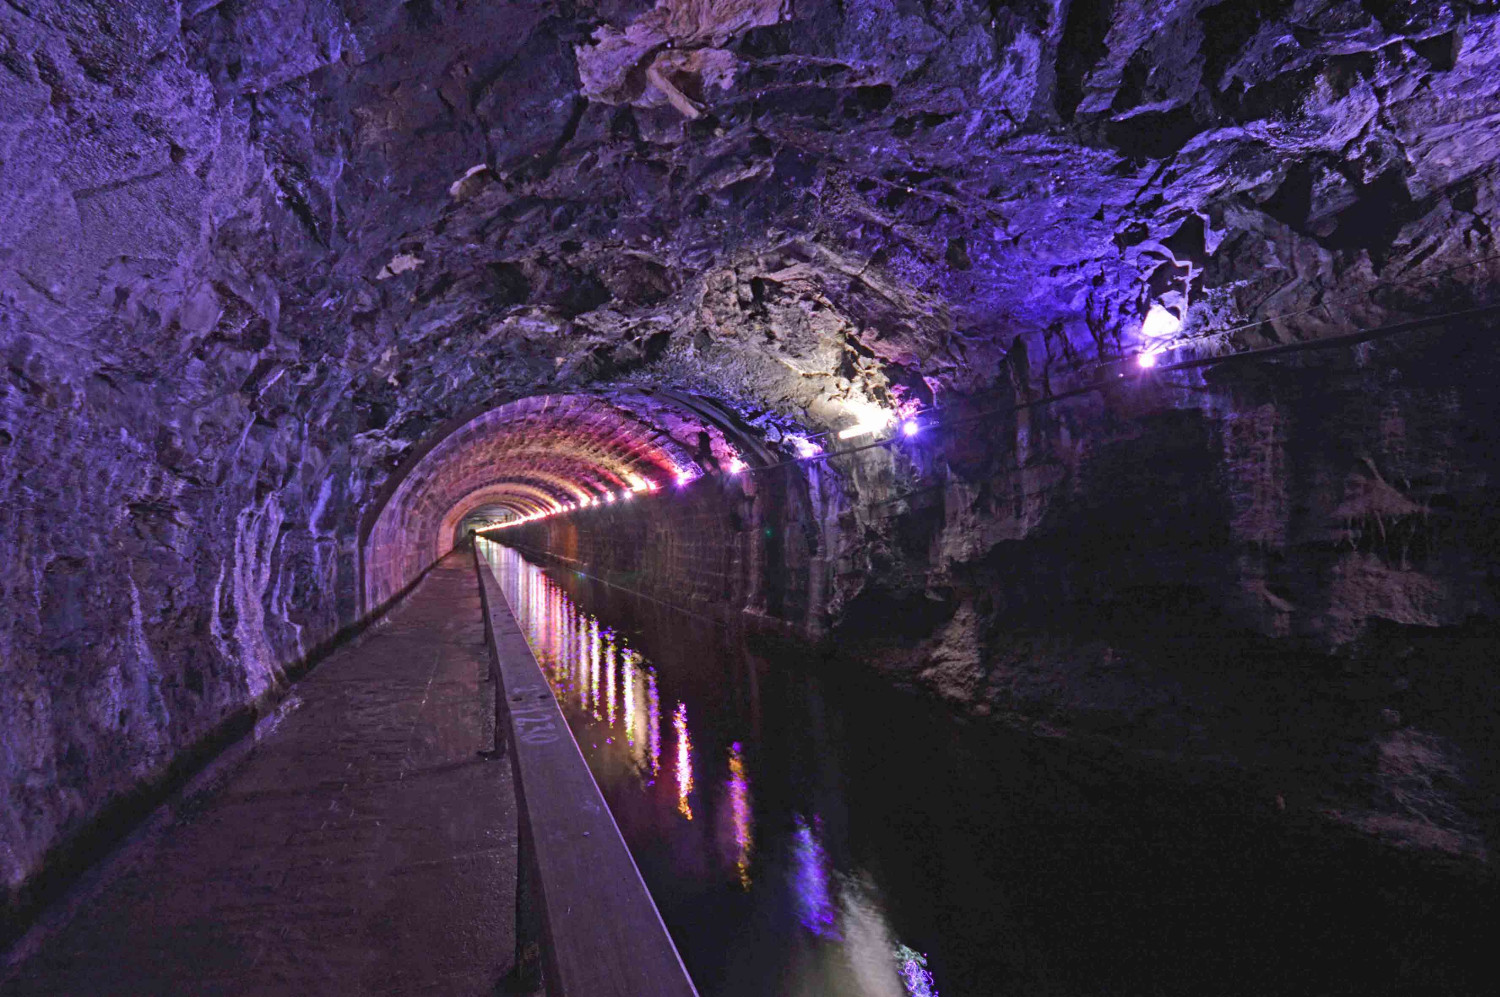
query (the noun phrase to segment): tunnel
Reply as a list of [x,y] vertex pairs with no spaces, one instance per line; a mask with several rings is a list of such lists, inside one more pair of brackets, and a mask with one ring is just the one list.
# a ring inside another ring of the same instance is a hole
[[1500,7],[1481,0],[7,0],[0,21],[0,995],[495,994],[889,997],[1136,994],[1480,994],[1493,986],[1500,806]]

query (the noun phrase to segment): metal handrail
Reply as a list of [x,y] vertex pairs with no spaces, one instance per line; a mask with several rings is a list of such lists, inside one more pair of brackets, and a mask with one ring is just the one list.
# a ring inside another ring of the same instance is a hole
[[697,993],[646,886],[493,571],[480,550],[491,540],[475,537],[474,552],[496,699],[495,752],[510,757],[519,812],[515,986],[533,991],[541,983],[550,997],[697,997]]

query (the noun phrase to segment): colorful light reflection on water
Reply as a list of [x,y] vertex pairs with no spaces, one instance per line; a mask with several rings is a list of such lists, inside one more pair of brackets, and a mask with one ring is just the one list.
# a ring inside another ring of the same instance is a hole
[[815,819],[811,825],[799,814],[795,819],[796,826],[793,850],[793,885],[798,917],[804,928],[816,935],[831,938],[838,938],[835,917],[835,907],[830,880],[830,865],[817,828],[820,822]]
[[749,785],[744,763],[742,745],[735,741],[730,747],[729,766],[730,775],[728,787],[730,799],[736,849],[735,866],[742,889],[748,890],[751,884],[750,861],[753,848],[753,821]]
[[677,742],[676,771],[678,793],[677,810],[689,821],[693,819],[690,797],[694,787],[691,755],[692,749],[691,737],[687,724],[686,705],[679,701],[673,715],[673,724]]
[[[595,746],[590,765],[601,765],[601,743],[633,773],[639,792],[656,793],[661,767],[663,721],[660,680],[653,665],[621,635],[575,605],[559,585],[512,550],[481,539],[480,544],[578,740]],[[869,881],[838,872],[828,855],[821,818],[795,815],[782,870],[790,874],[768,878],[756,889],[787,891],[809,944],[819,948],[850,977],[828,993],[936,997],[937,991],[922,955],[892,939]],[[701,773],[722,789],[726,879],[748,894],[756,882],[756,822],[748,753],[740,739],[730,743],[722,775]],[[667,812],[685,829],[705,822],[693,822],[700,789],[694,773],[694,741],[687,702],[678,698],[669,718],[674,740],[672,785],[659,787],[667,794]]]

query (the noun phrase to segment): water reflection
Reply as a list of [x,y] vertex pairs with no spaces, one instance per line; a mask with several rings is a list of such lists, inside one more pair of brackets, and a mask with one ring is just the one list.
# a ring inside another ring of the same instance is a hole
[[799,921],[808,930],[816,935],[832,938],[838,937],[830,881],[830,864],[816,828],[820,829],[821,822],[817,820],[810,826],[801,815],[796,815],[793,843],[793,887]]
[[753,828],[749,784],[745,769],[740,741],[731,744],[729,762],[730,777],[728,785],[736,850],[735,865],[742,889],[749,889],[751,881],[749,870],[751,853],[753,849]]
[[693,779],[691,755],[692,746],[687,724],[686,706],[679,701],[673,716],[673,723],[676,734],[677,748],[676,768],[678,796],[677,809],[688,821],[693,819],[689,798],[693,788]]
[[[630,639],[579,608],[557,582],[510,550],[481,539],[481,551],[492,567],[657,899],[690,967],[722,956],[724,943],[694,947],[692,923],[673,922],[671,897],[705,876],[768,911],[791,909],[808,934],[790,950],[756,962],[741,977],[699,987],[703,994],[815,994],[842,997],[928,997],[937,993],[921,955],[896,943],[873,879],[856,869],[841,868],[830,857],[822,817],[787,813],[779,826],[761,827],[751,786],[756,747],[744,737],[749,725],[700,704],[689,689],[671,685],[672,780],[661,780],[663,678]],[[782,874],[756,877],[761,850]],[[700,746],[689,717],[697,717],[710,738]],[[650,848],[664,847],[666,859],[652,862]],[[695,773],[695,764],[715,767],[716,758],[723,769]],[[700,794],[699,780],[721,790]],[[777,931],[778,947],[792,938]]]

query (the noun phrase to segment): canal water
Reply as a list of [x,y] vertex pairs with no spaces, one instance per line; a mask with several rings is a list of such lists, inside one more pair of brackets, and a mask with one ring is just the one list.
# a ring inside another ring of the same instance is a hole
[[866,674],[837,674],[816,660],[572,573],[538,568],[510,549],[485,542],[485,549],[702,997],[981,997],[1017,995],[1488,993],[1496,968],[1494,887],[1288,820],[1232,790],[1194,784],[985,725],[969,725]]

